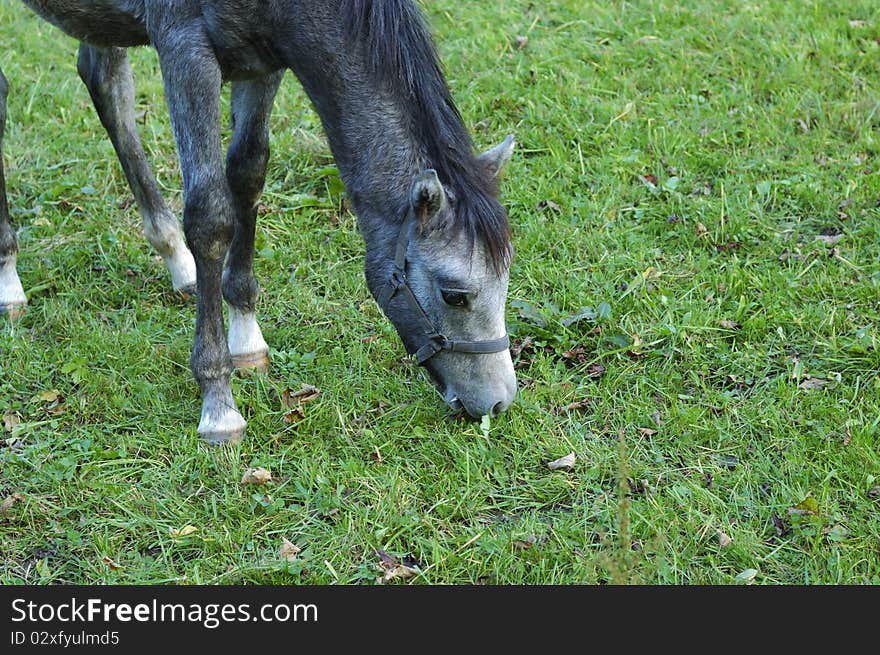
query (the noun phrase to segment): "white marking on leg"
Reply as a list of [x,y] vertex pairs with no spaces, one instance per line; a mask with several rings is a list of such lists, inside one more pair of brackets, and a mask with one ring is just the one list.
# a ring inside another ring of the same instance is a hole
[[171,275],[173,288],[178,291],[192,293],[196,285],[196,268],[193,256],[187,248],[181,226],[173,215],[164,213],[150,218],[145,217],[143,222],[145,234],[150,243],[162,257],[166,267]]
[[254,368],[260,370],[268,370],[268,346],[264,339],[253,312],[242,311],[230,305],[229,315],[228,347],[233,360],[233,364],[238,368]]
[[4,312],[8,312],[11,317],[15,318],[23,309],[27,302],[23,288],[16,269],[16,255],[7,256],[5,263],[0,268],[0,313]]
[[228,443],[235,443],[242,438],[246,426],[246,422],[238,411],[229,389],[224,392],[206,394],[203,400],[200,422],[197,431],[200,437],[213,444]]

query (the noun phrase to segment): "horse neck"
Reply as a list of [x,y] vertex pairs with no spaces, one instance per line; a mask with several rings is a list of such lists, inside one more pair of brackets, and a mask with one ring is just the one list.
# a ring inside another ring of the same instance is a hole
[[339,171],[358,218],[358,226],[366,245],[368,270],[393,257],[394,245],[408,205],[410,187],[416,174],[432,165],[416,131],[412,114],[406,103],[411,101],[375,82],[360,62],[329,55],[313,66],[300,59],[291,66],[310,98],[320,118]]

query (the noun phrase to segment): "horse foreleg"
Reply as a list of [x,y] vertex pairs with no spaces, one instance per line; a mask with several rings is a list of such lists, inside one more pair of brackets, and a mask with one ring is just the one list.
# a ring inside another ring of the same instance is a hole
[[267,371],[269,366],[268,348],[256,319],[256,303],[260,287],[253,273],[255,226],[258,199],[263,189],[268,159],[269,119],[274,99],[284,73],[278,73],[267,78],[232,83],[231,106],[233,125],[233,138],[227,153],[226,177],[234,200],[235,230],[222,280],[223,295],[229,305],[230,314],[228,343],[234,367]]
[[99,117],[110,138],[136,201],[142,218],[145,235],[150,243],[162,257],[171,275],[173,288],[185,295],[195,294],[196,274],[193,258],[186,246],[180,224],[165,203],[144,152],[136,129],[134,111],[134,86],[131,68],[125,49],[119,48],[98,49],[81,43],[77,65],[79,75],[87,87]]
[[26,305],[26,297],[16,269],[17,251],[18,253],[16,237],[9,218],[2,158],[2,145],[6,120],[6,102],[8,90],[7,80],[0,69],[0,316],[6,314],[11,318],[16,318],[23,312]]
[[199,435],[211,443],[236,441],[242,437],[246,423],[236,407],[230,386],[232,363],[226,340],[222,310],[221,278],[224,261],[234,232],[234,214],[231,191],[224,176],[219,117],[221,78],[219,66],[206,55],[212,49],[196,28],[192,39],[181,39],[176,31],[169,40],[155,39],[165,85],[165,93],[181,166],[184,196],[184,230],[188,245],[194,255],[198,289],[195,339],[190,366],[202,392],[201,419],[198,428]]

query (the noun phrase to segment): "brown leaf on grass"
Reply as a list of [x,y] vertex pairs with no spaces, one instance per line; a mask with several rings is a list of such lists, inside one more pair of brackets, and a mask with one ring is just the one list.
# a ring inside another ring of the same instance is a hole
[[880,499],[880,486],[873,486],[867,493],[868,497],[874,499]]
[[102,556],[101,562],[107,566],[110,569],[114,571],[119,570],[123,567],[115,562],[115,561],[108,556]]
[[21,420],[20,415],[16,412],[9,411],[4,413],[2,421],[3,423],[3,427],[5,432],[12,432],[15,427],[20,424]]
[[305,414],[303,409],[300,405],[291,409],[284,414],[283,419],[284,424],[290,424],[297,423],[301,421],[305,418]]
[[866,26],[866,22],[864,20],[858,19],[854,19],[849,21],[849,26],[852,28],[862,28]]
[[719,545],[721,548],[725,548],[731,545],[733,542],[732,538],[721,530],[717,530],[717,534],[719,541]]
[[701,238],[708,235],[708,230],[705,225],[700,222],[696,223],[696,230],[697,236]]
[[720,323],[720,327],[731,330],[735,330],[740,328],[740,324],[734,321],[728,320],[721,320]]
[[536,209],[539,211],[551,210],[557,213],[561,213],[562,211],[561,207],[554,201],[547,199],[541,201],[536,205]]
[[555,413],[558,415],[587,410],[593,402],[586,398],[585,400],[575,401],[565,406],[556,408]]
[[9,512],[13,505],[17,502],[24,502],[24,495],[18,492],[16,492],[6,498],[0,505],[0,514],[5,515]]
[[844,429],[844,433],[842,441],[844,447],[849,446],[852,437],[850,425],[846,425]]
[[287,560],[289,562],[294,562],[302,549],[290,541],[286,537],[282,537],[282,545],[280,551],[280,557]]
[[638,494],[643,495],[647,493],[649,489],[649,485],[647,479],[641,479],[637,480],[631,477],[626,478],[627,485],[631,492]]
[[527,46],[529,41],[528,36],[522,35],[518,35],[514,37],[514,42],[517,50],[523,50]]
[[649,173],[642,176],[642,180],[655,187],[659,184],[658,179],[655,175]]
[[248,468],[245,472],[241,480],[241,484],[247,484],[262,485],[272,480],[272,476],[269,470],[261,467],[256,467],[254,468]]
[[536,536],[533,534],[522,540],[518,539],[513,541],[513,546],[520,550],[526,550],[530,548],[536,544],[537,540]]
[[383,576],[377,579],[378,583],[388,582],[398,578],[405,579],[419,575],[418,562],[409,556],[402,559],[396,556],[391,556],[381,549],[376,549],[375,554],[380,557],[379,568],[383,572]]
[[174,528],[170,528],[169,533],[172,538],[182,538],[194,534],[199,530],[195,526],[188,524],[179,529]]
[[606,371],[606,367],[601,364],[595,362],[587,366],[585,373],[587,378],[593,379],[597,379],[603,376]]
[[637,427],[636,430],[643,436],[650,437],[656,434],[657,430],[651,428],[643,427]]
[[303,383],[298,391],[294,391],[288,387],[281,394],[283,404],[290,409],[315,400],[320,396],[320,390],[312,385]]
[[524,351],[529,350],[533,346],[534,340],[532,336],[526,336],[522,339],[514,339],[513,345],[510,349],[512,358],[516,358]]
[[573,469],[576,459],[575,453],[573,452],[565,456],[547,463],[548,468],[552,470],[566,469],[571,470]]
[[571,365],[586,363],[587,358],[586,353],[586,347],[582,345],[578,345],[561,353],[561,357],[568,363]]

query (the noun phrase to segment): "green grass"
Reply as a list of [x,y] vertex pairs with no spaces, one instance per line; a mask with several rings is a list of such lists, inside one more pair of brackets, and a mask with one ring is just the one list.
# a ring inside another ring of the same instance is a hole
[[[869,0],[820,2],[602,2],[562,0],[467,3],[439,0],[426,4],[453,91],[480,147],[488,147],[514,131],[520,144],[502,185],[516,235],[507,321],[516,340],[532,339],[517,359],[522,391],[513,407],[486,427],[450,418],[369,295],[362,276],[363,245],[325,167],[332,162],[315,115],[292,75],[286,78],[273,115],[272,157],[258,236],[261,325],[273,351],[270,375],[234,379],[234,393],[249,424],[245,443],[231,449],[206,446],[195,435],[200,397],[188,370],[195,307],[175,298],[161,262],[147,246],[119,166],[75,71],[75,43],[13,2],[0,4],[0,29],[14,45],[0,51],[0,63],[12,85],[4,152],[12,211],[20,234],[19,271],[31,303],[21,321],[0,323],[0,410],[21,422],[1,435],[0,496],[19,498],[0,518],[0,581],[7,583],[374,583],[382,573],[377,549],[418,560],[420,573],[408,583],[584,583],[785,584],[880,584],[880,141],[880,8]],[[144,143],[170,204],[180,210],[180,183],[155,54],[133,50]],[[306,382],[322,389],[300,423],[285,424],[281,393]],[[275,479],[262,488],[239,483],[251,465],[269,468]],[[573,451],[578,458],[573,471],[550,471],[545,463]],[[304,549],[292,564],[279,556],[283,537]],[[566,327],[561,321],[584,306],[602,310]],[[60,407],[40,393],[55,389],[63,396]]]

